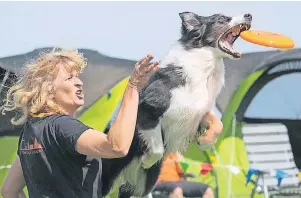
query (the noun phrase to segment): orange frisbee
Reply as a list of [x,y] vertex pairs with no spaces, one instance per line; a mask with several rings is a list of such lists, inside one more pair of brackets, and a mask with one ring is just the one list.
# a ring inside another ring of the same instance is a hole
[[281,34],[272,32],[264,31],[247,30],[240,33],[240,37],[246,41],[256,44],[264,46],[269,47],[284,49],[289,49],[294,47],[294,41],[288,37],[285,36]]

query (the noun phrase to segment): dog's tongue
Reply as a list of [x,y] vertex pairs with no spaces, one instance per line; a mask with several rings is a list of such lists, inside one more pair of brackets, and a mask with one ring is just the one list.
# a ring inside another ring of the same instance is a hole
[[225,39],[225,41],[227,41],[231,46],[233,39],[233,37],[231,33],[230,34],[229,33]]

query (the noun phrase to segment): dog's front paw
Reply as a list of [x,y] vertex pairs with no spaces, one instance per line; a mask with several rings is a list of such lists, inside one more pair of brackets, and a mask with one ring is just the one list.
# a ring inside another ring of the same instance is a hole
[[202,136],[200,135],[205,135],[207,131],[210,127],[209,124],[203,123],[202,122],[199,126],[199,127],[197,131],[197,137]]
[[204,150],[213,146],[216,142],[223,129],[223,125],[219,118],[212,114],[209,113],[205,115],[198,129],[196,136],[196,138],[198,142],[199,148],[200,150]]

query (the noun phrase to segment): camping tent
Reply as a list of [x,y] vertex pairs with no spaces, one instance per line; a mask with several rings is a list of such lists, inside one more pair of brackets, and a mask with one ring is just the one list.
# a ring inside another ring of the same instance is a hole
[[[246,177],[249,166],[249,158],[242,131],[242,127],[246,122],[262,120],[268,121],[268,117],[264,117],[266,112],[264,108],[269,108],[266,103],[258,107],[263,111],[257,112],[257,116],[250,118],[246,118],[248,113],[253,112],[252,105],[256,110],[256,97],[261,95],[266,86],[281,78],[301,71],[300,61],[301,62],[300,49],[285,52],[277,51],[273,51],[249,53],[243,54],[240,60],[233,60],[225,59],[226,75],[226,85],[222,92],[218,98],[216,106],[223,116],[224,131],[214,149],[203,152],[198,151],[195,145],[191,145],[185,155],[189,166],[187,171],[197,173],[200,171],[200,162],[213,163],[211,156],[215,155],[217,159],[217,166],[215,165],[214,171],[215,175],[208,174],[194,179],[204,181],[215,187],[216,187],[219,197],[228,197],[240,194],[251,194],[252,185],[245,186]],[[84,55],[89,59],[88,67],[82,77],[85,85],[85,91],[88,97],[84,109],[77,115],[84,122],[102,131],[118,106],[124,89],[126,84],[127,78],[133,68],[135,62],[126,60],[109,58],[94,51],[83,50]],[[38,53],[35,51],[25,55],[17,56],[0,59],[0,66],[9,71],[18,72],[19,66],[23,64],[26,58]],[[289,133],[293,152],[297,166],[300,167],[300,155],[297,142],[300,135],[293,133]],[[278,93],[280,84],[285,87],[281,90],[291,90],[290,94],[297,93],[297,82],[293,83],[277,83],[276,89],[271,89]],[[296,109],[300,103],[295,103],[290,101],[270,108],[274,110],[282,106],[284,107],[278,111],[278,115],[285,111],[285,104],[295,104],[292,109]],[[293,128],[298,129],[298,119],[291,119]],[[9,126],[4,128],[2,123],[0,126],[0,134],[10,129]],[[276,97],[286,100],[293,97],[283,94]],[[0,117],[6,125],[8,124],[8,119],[4,117]],[[107,93],[111,88],[111,94]],[[23,60],[18,62],[19,58]],[[269,91],[268,94],[274,94]],[[294,82],[294,78],[290,82]]]

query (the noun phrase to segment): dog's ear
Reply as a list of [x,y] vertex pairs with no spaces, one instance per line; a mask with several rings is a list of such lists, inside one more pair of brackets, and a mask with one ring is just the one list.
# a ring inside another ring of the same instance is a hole
[[182,25],[186,30],[190,31],[195,28],[195,27],[200,25],[199,16],[196,14],[192,12],[181,12],[183,13],[179,13],[179,15],[182,20]]
[[183,12],[178,14],[182,20],[182,35],[189,35],[189,37],[194,37],[199,39],[197,40],[202,40],[203,37],[207,27],[206,20],[202,17],[201,17],[196,14],[192,12]]

